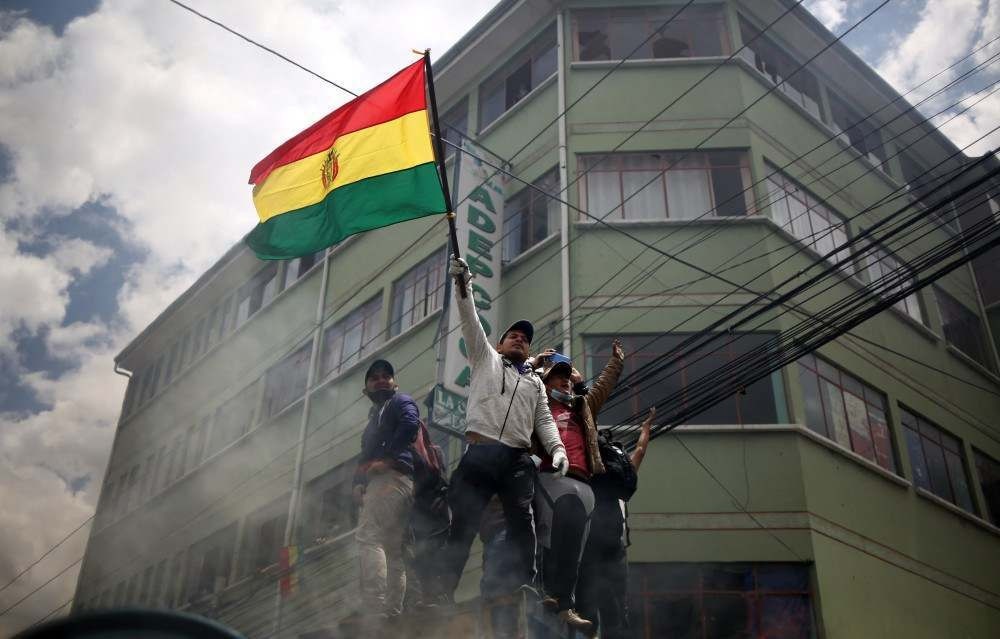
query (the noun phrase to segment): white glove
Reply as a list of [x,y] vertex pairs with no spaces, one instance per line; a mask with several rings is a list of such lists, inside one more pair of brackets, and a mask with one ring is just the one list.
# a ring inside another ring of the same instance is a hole
[[555,452],[552,457],[552,464],[560,477],[564,477],[567,473],[569,469],[569,461],[564,451],[560,449]]
[[460,258],[456,258],[451,254],[450,259],[449,276],[460,278],[463,283],[468,283],[471,279],[471,271],[466,261]]

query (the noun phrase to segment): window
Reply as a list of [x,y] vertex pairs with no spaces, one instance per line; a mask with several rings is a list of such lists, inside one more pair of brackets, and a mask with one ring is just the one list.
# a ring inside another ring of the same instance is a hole
[[[444,140],[457,146],[461,145],[462,137],[468,135],[468,99],[463,97],[460,102],[448,109],[440,118],[440,123]],[[455,148],[448,144],[444,144],[444,154],[446,161],[452,157],[456,152]]]
[[353,472],[356,465],[356,459],[350,459],[310,482],[305,491],[304,508],[308,515],[308,537],[310,541],[334,538],[353,529],[356,523],[355,519],[356,511],[352,503],[352,494]]
[[444,251],[439,250],[408,270],[402,277],[393,283],[390,328],[390,337],[398,335],[441,308],[443,303],[444,291],[445,265],[446,256]]
[[977,450],[974,451],[975,464],[980,485],[985,501],[987,519],[996,526],[1000,526],[1000,462]]
[[878,123],[864,118],[831,91],[829,93],[832,123],[830,123],[834,130],[845,143],[852,147],[860,154],[882,170],[888,172],[882,164],[886,159],[886,154],[883,146],[878,128]]
[[210,417],[203,417],[198,427],[193,427],[194,434],[190,440],[190,446],[188,454],[188,461],[189,469],[197,468],[201,463],[204,458],[205,447],[206,445],[210,421]]
[[666,637],[692,639],[738,638],[743,639],[811,639],[815,635],[808,566],[799,564],[766,563],[750,564],[728,563],[631,563],[629,567],[629,606],[632,616],[632,636],[647,639]]
[[479,129],[483,129],[512,107],[556,72],[557,60],[555,25],[547,29],[530,45],[480,86],[479,107]]
[[237,295],[237,309],[236,326],[240,326],[270,300],[276,292],[277,284],[276,278],[277,272],[277,262],[271,262],[240,289]]
[[167,457],[167,446],[161,446],[157,454],[157,458],[155,464],[151,469],[151,473],[149,477],[147,490],[149,496],[156,494],[164,486],[160,480],[163,466]]
[[810,429],[892,472],[897,472],[895,459],[886,414],[886,401],[883,394],[833,365],[818,357],[807,355],[798,360],[799,379],[803,390],[806,408],[806,424]]
[[901,409],[901,420],[906,438],[915,485],[929,491],[969,512],[975,512],[967,478],[961,441],[921,417],[905,409]]
[[[670,397],[674,399],[669,406],[658,408],[658,419],[672,419],[673,415],[690,408],[704,396],[697,384],[714,375],[716,369],[763,344],[773,336],[765,333],[736,333],[737,339],[723,338],[694,353],[672,361],[670,365],[647,380],[633,385],[629,394],[605,405],[599,417],[602,424],[638,423],[652,404]],[[704,411],[687,419],[687,424],[772,424],[777,422],[773,383],[770,376],[746,387],[745,394],[736,392]],[[674,333],[665,335],[629,335],[623,337],[623,347],[629,355],[625,362],[623,377],[668,354],[677,355],[679,346],[692,334]],[[584,340],[587,375],[592,378],[601,372],[611,355],[612,337],[586,336]]]
[[257,397],[256,384],[252,383],[217,409],[207,456],[211,456],[239,438],[249,431],[253,421],[254,410]]
[[[632,59],[659,59],[716,56],[729,55],[730,49],[723,10],[720,6],[689,7],[674,17],[678,7],[660,8],[583,10],[573,12],[573,23],[576,60],[583,61]],[[669,19],[670,23],[661,29]]]
[[232,557],[235,543],[236,527],[235,522],[191,546],[188,554],[186,587],[184,597],[186,601],[192,601],[222,589],[227,585],[232,565]]
[[[913,277],[909,274],[909,270],[899,259],[879,247],[868,251],[867,259],[868,263],[867,272],[870,283],[883,282],[882,295],[886,297],[892,295],[906,287],[912,285]],[[892,305],[896,310],[922,324],[926,323],[918,293],[914,292]]]
[[580,171],[585,172],[583,188],[588,212],[593,216],[610,220],[692,219],[704,216],[743,216],[753,211],[752,194],[744,188],[751,183],[748,160],[745,153],[736,151],[678,152],[618,154],[580,157]]
[[326,252],[326,248],[312,254],[292,259],[287,261],[285,267],[284,281],[282,289],[286,288],[310,271],[313,267],[321,262]]
[[[951,189],[947,174],[941,175],[941,170],[929,171],[910,155],[906,153],[899,153],[898,157],[908,193],[925,207],[936,205],[942,200],[951,196]],[[938,207],[932,215],[941,222],[941,227],[953,234],[959,232],[958,224],[955,218],[954,202],[950,202],[942,207]]]
[[232,306],[234,296],[228,296],[220,306],[217,340],[221,340],[229,331],[233,326],[233,311]]
[[740,28],[743,42],[748,43],[740,54],[766,78],[776,85],[780,85],[779,89],[794,102],[818,119],[822,118],[820,107],[821,102],[818,81],[807,69],[800,69],[801,65],[788,55],[768,37],[759,35],[761,31],[740,16]]
[[191,335],[191,331],[188,331],[181,339],[181,343],[177,363],[177,372],[183,369],[193,358],[190,347]]
[[280,549],[283,543],[289,505],[289,495],[285,495],[253,513],[248,517],[245,528],[240,574],[246,576],[256,572],[278,562]]
[[984,334],[984,329],[980,317],[955,298],[935,285],[934,290],[942,318],[942,328],[946,341],[960,351],[988,369],[993,370]]
[[321,376],[340,372],[369,354],[375,352],[381,342],[382,332],[382,294],[379,294],[325,330],[323,341]]
[[[766,163],[766,167],[770,174],[766,178],[771,216],[777,225],[807,246],[821,255],[825,255],[846,243],[848,239],[847,226],[841,216],[818,200],[815,196],[770,163]],[[850,258],[850,250],[845,248],[836,252],[829,258],[832,264]],[[847,260],[842,267],[848,273],[852,272],[851,262]]]
[[543,193],[555,194],[560,191],[558,173],[554,168],[532,183],[542,191],[527,187],[505,201],[504,209],[504,234],[502,238],[502,261],[508,262],[556,232],[559,227],[559,203],[553,198],[547,196]]
[[266,375],[264,401],[264,413],[265,417],[271,417],[305,394],[312,345],[310,340],[296,351],[270,368]]
[[143,503],[149,498],[151,491],[151,485],[155,479],[156,465],[156,453],[148,455],[145,462],[142,466],[143,473],[137,491],[138,502]]

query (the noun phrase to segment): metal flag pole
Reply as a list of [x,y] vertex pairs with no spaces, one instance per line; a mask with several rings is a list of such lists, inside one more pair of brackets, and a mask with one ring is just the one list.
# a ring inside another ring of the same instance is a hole
[[[305,456],[312,395],[315,382],[322,334],[330,267],[329,248],[324,253],[323,269],[316,311],[315,327],[313,332],[311,350],[302,413],[289,508],[283,540],[283,549],[287,550],[293,544],[302,498],[302,490]],[[276,589],[275,610],[274,637],[280,638],[283,593],[282,587],[283,578],[279,578]],[[289,578],[296,568],[290,561],[287,569]]]
[[[430,59],[430,49],[425,49],[423,53],[425,72],[428,90],[434,136],[434,152],[440,180],[444,197],[449,209],[453,207],[445,165],[445,160],[443,151],[442,134],[440,126],[433,79],[432,65]],[[456,229],[454,211],[450,210],[447,214],[451,247],[451,251],[455,258],[460,258],[459,248]],[[455,277],[456,288],[460,296],[464,299],[467,295],[465,287],[458,276]]]

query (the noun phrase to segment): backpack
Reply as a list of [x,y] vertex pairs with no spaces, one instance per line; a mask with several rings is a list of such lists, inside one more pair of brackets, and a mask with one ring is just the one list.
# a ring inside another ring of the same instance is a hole
[[601,459],[605,467],[605,473],[594,478],[617,499],[628,501],[637,489],[638,481],[637,474],[629,456],[621,445],[611,440],[607,434],[603,432],[598,436],[598,447]]
[[421,418],[416,438],[410,447],[413,453],[414,475],[414,504],[416,508],[423,510],[428,514],[443,516],[447,506],[446,500],[448,485],[442,448],[432,442],[425,422]]

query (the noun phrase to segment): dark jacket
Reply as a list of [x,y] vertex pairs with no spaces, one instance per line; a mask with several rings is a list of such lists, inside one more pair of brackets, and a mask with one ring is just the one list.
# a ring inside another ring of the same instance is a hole
[[414,469],[414,454],[411,447],[418,433],[420,421],[418,406],[409,395],[398,393],[382,404],[372,406],[369,415],[369,420],[362,436],[362,443],[358,466],[354,479],[354,484],[364,484],[367,480],[367,471],[372,462],[383,461],[398,471],[412,477]]

